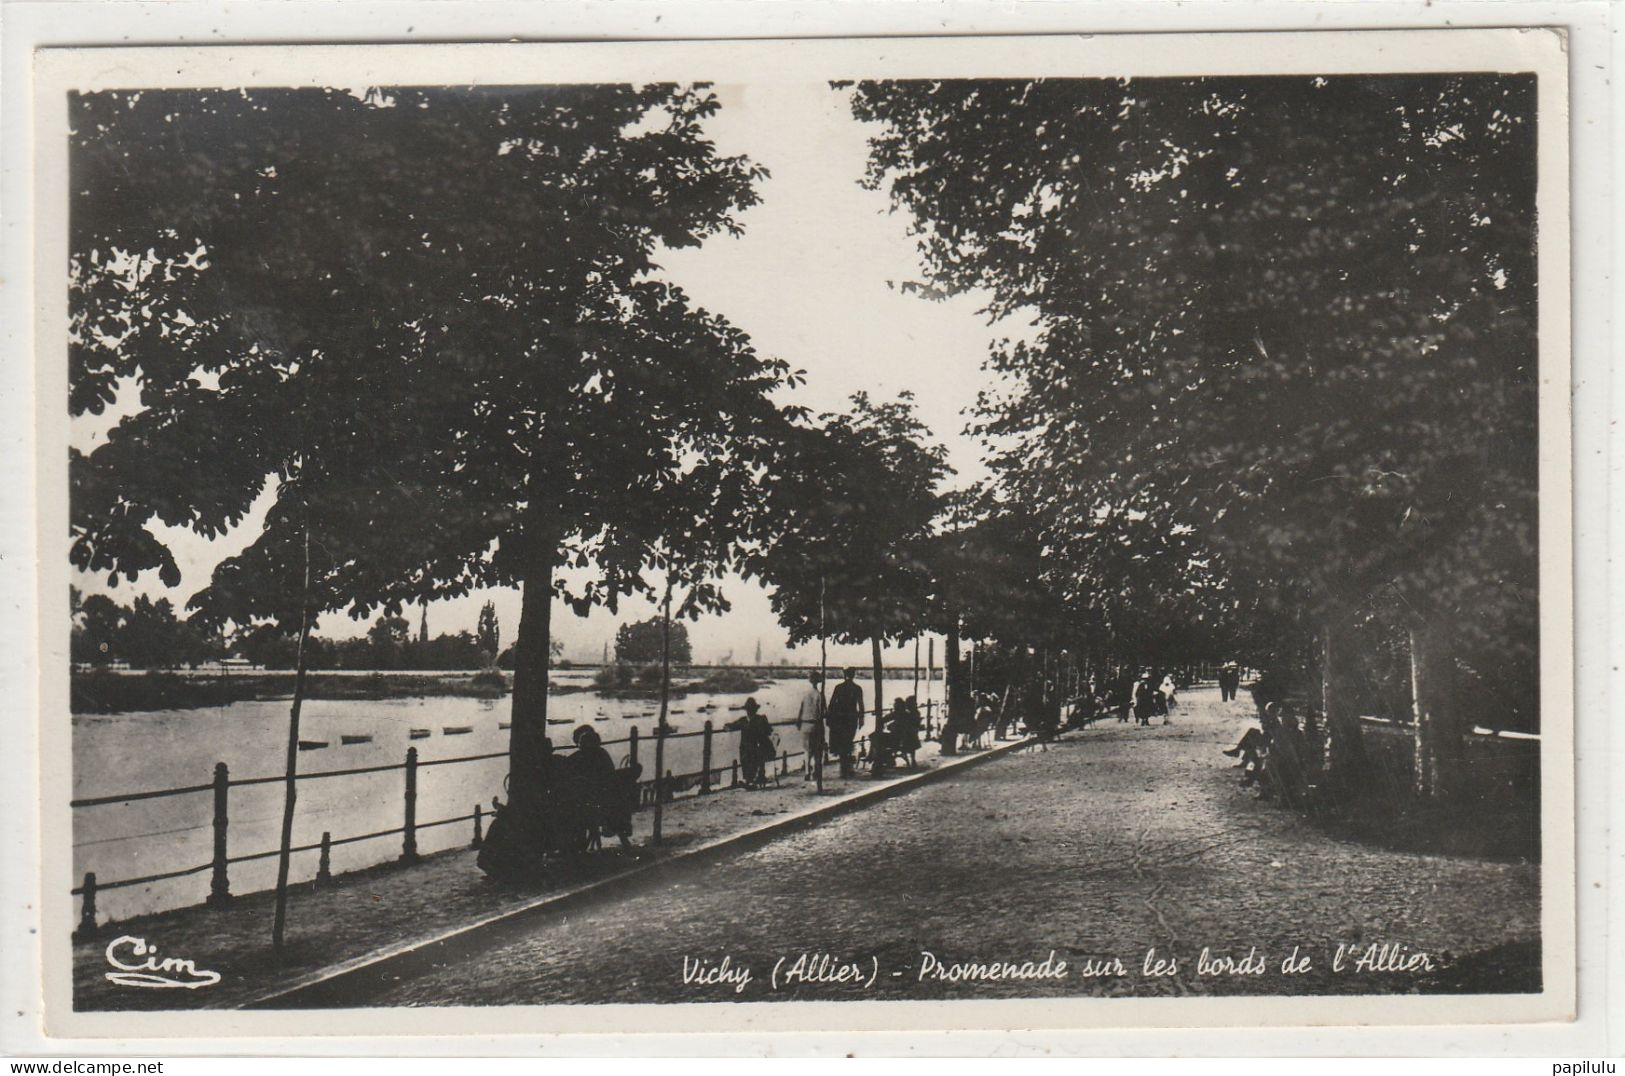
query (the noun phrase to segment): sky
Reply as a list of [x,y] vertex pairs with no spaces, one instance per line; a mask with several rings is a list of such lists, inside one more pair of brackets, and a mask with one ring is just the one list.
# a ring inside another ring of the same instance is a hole
[[[983,474],[979,444],[963,433],[966,409],[989,377],[980,368],[992,341],[1019,332],[1020,327],[989,325],[975,294],[934,301],[901,290],[902,282],[920,279],[919,260],[906,213],[892,213],[888,195],[860,188],[867,155],[865,126],[851,117],[846,92],[812,82],[718,86],[721,109],[706,126],[720,153],[748,155],[771,173],[758,187],[761,203],[741,214],[742,237],[714,237],[699,248],[664,253],[662,274],[685,289],[696,304],[724,316],[751,336],[759,353],[781,359],[806,372],[806,383],[780,397],[819,412],[843,409],[849,396],[860,389],[881,400],[912,390],[922,420],[948,450],[953,486],[967,485]],[[733,578],[723,584],[733,609],[688,625],[696,662],[753,661],[758,643],[766,662],[816,660],[816,645],[792,651],[760,585]],[[80,576],[78,586],[128,602],[138,593],[168,597],[179,608],[208,581],[215,565],[252,542],[271,498],[268,493],[235,531],[213,542],[154,523],[151,529],[172,548],[183,571],[179,587],[165,589],[152,572],[133,586],[110,588],[98,577]],[[614,614],[599,608],[583,619],[558,602],[552,626],[569,660],[597,661],[620,623],[656,615],[652,603],[631,599]],[[520,620],[518,590],[495,589],[429,605],[430,634],[473,629],[482,603],[494,601],[507,646]],[[360,634],[368,625],[329,613],[317,629],[332,638]],[[75,445],[89,451],[105,433],[106,418],[75,422]],[[868,646],[830,646],[831,663],[868,664]],[[908,644],[887,653],[887,664],[908,664],[914,648]]]

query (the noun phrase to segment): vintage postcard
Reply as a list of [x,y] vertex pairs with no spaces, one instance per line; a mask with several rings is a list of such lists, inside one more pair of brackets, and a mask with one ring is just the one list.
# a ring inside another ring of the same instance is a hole
[[1543,29],[658,43],[41,49],[35,71],[44,858],[42,943],[49,1033],[97,1037],[1514,1023],[1570,1020],[1575,1008],[1566,54],[1561,32]]

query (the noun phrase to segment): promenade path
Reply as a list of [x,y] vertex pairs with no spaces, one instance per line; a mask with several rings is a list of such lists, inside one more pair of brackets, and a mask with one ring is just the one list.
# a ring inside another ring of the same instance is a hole
[[[1191,692],[1169,725],[1100,724],[1045,749],[1029,748],[758,848],[569,913],[501,925],[428,967],[346,999],[348,1004],[466,1005],[605,1002],[1121,995],[1379,993],[1453,989],[1452,971],[1489,965],[1491,982],[1533,986],[1515,972],[1538,960],[1539,902],[1535,865],[1401,852],[1335,839],[1298,816],[1249,796],[1219,749],[1234,743],[1251,710],[1245,702],[1222,703],[1213,689]],[[1071,966],[1065,978],[951,982],[922,972],[931,962],[1043,961],[1052,952]],[[1389,959],[1425,954],[1434,971],[1356,968],[1356,960],[1382,944]],[[1203,948],[1210,958],[1259,958],[1262,974],[1203,974]],[[684,982],[685,967],[715,968],[726,956],[730,978],[714,983]],[[855,964],[867,984],[825,981],[846,964]],[[1177,962],[1170,974],[1146,975],[1147,956]],[[1288,978],[1280,967],[1293,950],[1308,963]],[[785,976],[803,953],[808,977]],[[1332,968],[1339,945],[1347,947],[1341,971]]]

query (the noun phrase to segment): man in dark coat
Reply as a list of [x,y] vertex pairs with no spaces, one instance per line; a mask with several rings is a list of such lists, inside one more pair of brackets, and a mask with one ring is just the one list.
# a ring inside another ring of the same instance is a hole
[[618,838],[623,849],[630,849],[630,811],[624,783],[618,776],[615,764],[596,731],[589,726],[581,726],[574,735],[577,749],[568,761],[573,792],[583,809],[582,827],[585,833],[584,846],[598,846],[602,834],[608,833]]
[[855,682],[855,668],[846,668],[843,672],[843,681],[834,688],[830,695],[826,713],[826,722],[830,752],[840,759],[840,776],[849,777],[855,773],[853,758],[854,738],[862,724],[864,709],[864,698],[862,690]]
[[758,789],[767,787],[766,767],[774,755],[773,733],[771,725],[753,696],[744,702],[745,716],[728,723],[725,728],[741,730],[739,750],[740,765],[746,789]]

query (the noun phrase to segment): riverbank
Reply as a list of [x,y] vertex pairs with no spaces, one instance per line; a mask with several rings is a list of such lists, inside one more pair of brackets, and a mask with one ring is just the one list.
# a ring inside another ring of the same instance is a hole
[[[274,700],[292,697],[293,673],[276,671],[235,672],[223,674],[153,670],[139,673],[119,672],[74,672],[70,686],[70,712],[77,714],[104,714],[218,707],[238,702]],[[502,687],[476,681],[478,671],[458,671],[398,674],[358,671],[306,673],[305,697],[314,700],[378,700],[423,697],[502,697],[511,678]]]
[[[75,670],[70,677],[70,712],[77,714],[106,714],[206,708],[246,701],[266,701],[291,698],[294,674],[291,670],[216,671],[200,670]],[[501,698],[512,683],[512,671],[503,671],[504,688],[483,681],[479,670],[378,670],[314,671],[307,673],[305,697],[314,700],[382,700],[427,697]],[[671,684],[670,696],[722,691],[742,693],[757,689],[741,684],[805,678],[809,670],[798,666],[693,666],[674,671],[683,678]],[[549,694],[560,695],[594,692],[606,698],[658,699],[659,687],[619,686],[605,690],[589,683],[552,681]],[[885,669],[888,682],[910,679],[912,669]],[[554,674],[593,672],[599,665],[575,665],[554,670]]]
[[[479,872],[473,847],[427,856],[415,864],[389,863],[335,877],[325,884],[302,883],[290,889],[288,943],[280,954],[269,946],[273,895],[266,891],[238,896],[221,909],[198,905],[102,924],[94,937],[74,941],[74,1005],[77,1010],[146,1010],[184,1008],[231,1008],[323,976],[334,968],[413,947],[467,927],[540,905],[588,894],[659,865],[716,853],[750,837],[813,821],[846,805],[855,806],[905,790],[919,781],[951,776],[943,771],[973,765],[996,750],[943,759],[934,743],[920,751],[918,771],[903,770],[888,779],[840,778],[834,765],[827,770],[823,795],[796,771],[782,777],[775,786],[757,791],[731,789],[669,803],[664,807],[662,843],[649,844],[653,813],[648,807],[635,815],[636,845],[631,855],[609,850],[554,869],[545,880],[525,886],[498,885]],[[108,946],[121,937],[139,937],[220,976],[219,983],[197,990],[132,990],[107,981]]]

